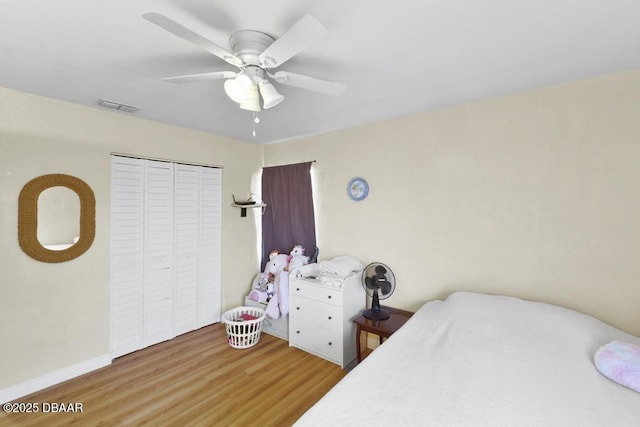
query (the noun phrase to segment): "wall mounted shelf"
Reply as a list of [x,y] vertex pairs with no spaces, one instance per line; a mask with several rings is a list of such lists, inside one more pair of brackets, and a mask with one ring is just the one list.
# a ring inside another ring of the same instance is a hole
[[263,203],[248,204],[244,204],[232,203],[232,207],[236,207],[241,209],[241,217],[246,217],[247,209],[251,209],[260,208],[264,213],[264,209],[267,205]]
[[256,197],[253,193],[248,200],[237,200],[234,195],[232,195],[233,199],[232,207],[236,207],[241,209],[241,217],[246,217],[247,209],[261,208],[263,213],[266,206],[262,201],[255,200]]

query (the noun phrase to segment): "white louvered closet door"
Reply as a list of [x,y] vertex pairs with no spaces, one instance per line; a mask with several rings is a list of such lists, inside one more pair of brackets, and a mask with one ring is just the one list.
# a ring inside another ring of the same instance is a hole
[[200,175],[200,244],[199,251],[201,255],[200,261],[199,280],[200,285],[199,290],[197,328],[221,321],[221,286],[222,276],[221,269],[222,249],[221,245],[222,239],[222,173],[221,169],[211,168],[203,168]]
[[116,357],[162,341],[220,320],[221,292],[221,169],[112,156],[112,169],[111,339],[112,355]]
[[144,287],[144,345],[148,346],[169,339],[173,337],[173,267],[174,233],[173,201],[174,191],[173,163],[153,161],[145,161],[146,172],[145,193],[144,270],[145,274]]
[[144,242],[144,160],[119,157],[112,157],[111,172],[111,291],[110,318],[111,350],[114,357],[129,353],[143,347],[143,292],[144,274],[143,270]]
[[199,210],[200,198],[199,167],[184,165],[176,165],[175,176],[175,253],[174,324],[178,335],[196,328],[198,290],[199,250],[198,246],[199,238]]
[[220,321],[221,277],[221,175],[220,169],[177,164],[175,171],[175,222],[176,226],[175,241],[175,271],[174,316],[175,333],[180,334],[216,322]]

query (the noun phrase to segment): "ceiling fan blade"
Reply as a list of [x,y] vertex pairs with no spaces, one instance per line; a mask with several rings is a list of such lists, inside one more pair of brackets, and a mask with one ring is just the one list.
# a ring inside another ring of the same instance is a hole
[[278,66],[285,62],[320,39],[327,33],[327,29],[315,18],[309,15],[305,15],[292,26],[287,32],[272,43],[259,57],[261,66],[268,68],[273,68]]
[[165,78],[164,80],[168,82],[175,83],[188,83],[198,81],[213,80],[235,78],[239,73],[228,71],[221,71],[219,72],[213,72],[197,74],[178,76]]
[[188,41],[233,65],[238,67],[242,67],[242,60],[227,50],[217,45],[199,34],[196,33],[179,23],[157,12],[149,12],[142,15],[142,17],[150,22],[155,24],[169,32],[183,39]]
[[337,96],[343,94],[347,87],[344,84],[315,78],[299,74],[292,73],[284,71],[279,71],[274,74],[268,74],[272,79],[278,83],[317,92]]

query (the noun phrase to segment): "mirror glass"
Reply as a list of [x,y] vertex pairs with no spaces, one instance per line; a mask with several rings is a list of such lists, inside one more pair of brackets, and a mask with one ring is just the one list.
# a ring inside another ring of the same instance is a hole
[[38,198],[37,233],[37,240],[46,248],[52,250],[63,250],[72,246],[79,240],[80,228],[80,200],[78,194],[68,188],[61,186],[55,186],[44,190],[40,194]]

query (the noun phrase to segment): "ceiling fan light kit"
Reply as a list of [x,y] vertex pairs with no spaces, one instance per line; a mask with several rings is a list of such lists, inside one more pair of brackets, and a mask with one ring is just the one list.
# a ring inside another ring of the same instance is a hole
[[251,84],[248,90],[248,94],[244,101],[240,103],[239,107],[244,110],[256,112],[261,112],[260,103],[260,99],[257,85]]
[[269,79],[276,83],[332,95],[339,95],[346,89],[342,83],[332,82],[308,76],[281,71],[270,75],[269,70],[278,67],[322,38],[328,31],[316,18],[306,14],[300,19],[284,34],[276,39],[260,31],[242,30],[232,33],[229,38],[230,51],[216,44],[185,26],[158,12],[149,12],[142,15],[144,19],[197,46],[239,68],[240,72],[224,71],[169,77],[164,80],[174,83],[185,83],[204,80],[225,79],[224,89],[228,97],[238,104],[241,109],[256,112],[260,112],[260,96],[263,100],[262,108],[268,109],[280,104],[285,98],[279,93]]
[[277,105],[284,100],[285,97],[278,92],[273,85],[268,80],[264,80],[259,83],[260,93],[263,99],[263,109],[269,109]]
[[224,89],[228,97],[238,104],[240,104],[248,98],[249,94],[249,89],[251,85],[251,81],[249,77],[243,74],[241,74],[235,78],[225,81],[224,85]]
[[225,81],[224,86],[225,91],[228,97],[240,105],[241,109],[257,112],[261,111],[260,108],[260,95],[262,96],[264,109],[269,109],[279,104],[284,98],[267,79],[264,78],[264,70],[256,66],[247,66],[234,78]]

